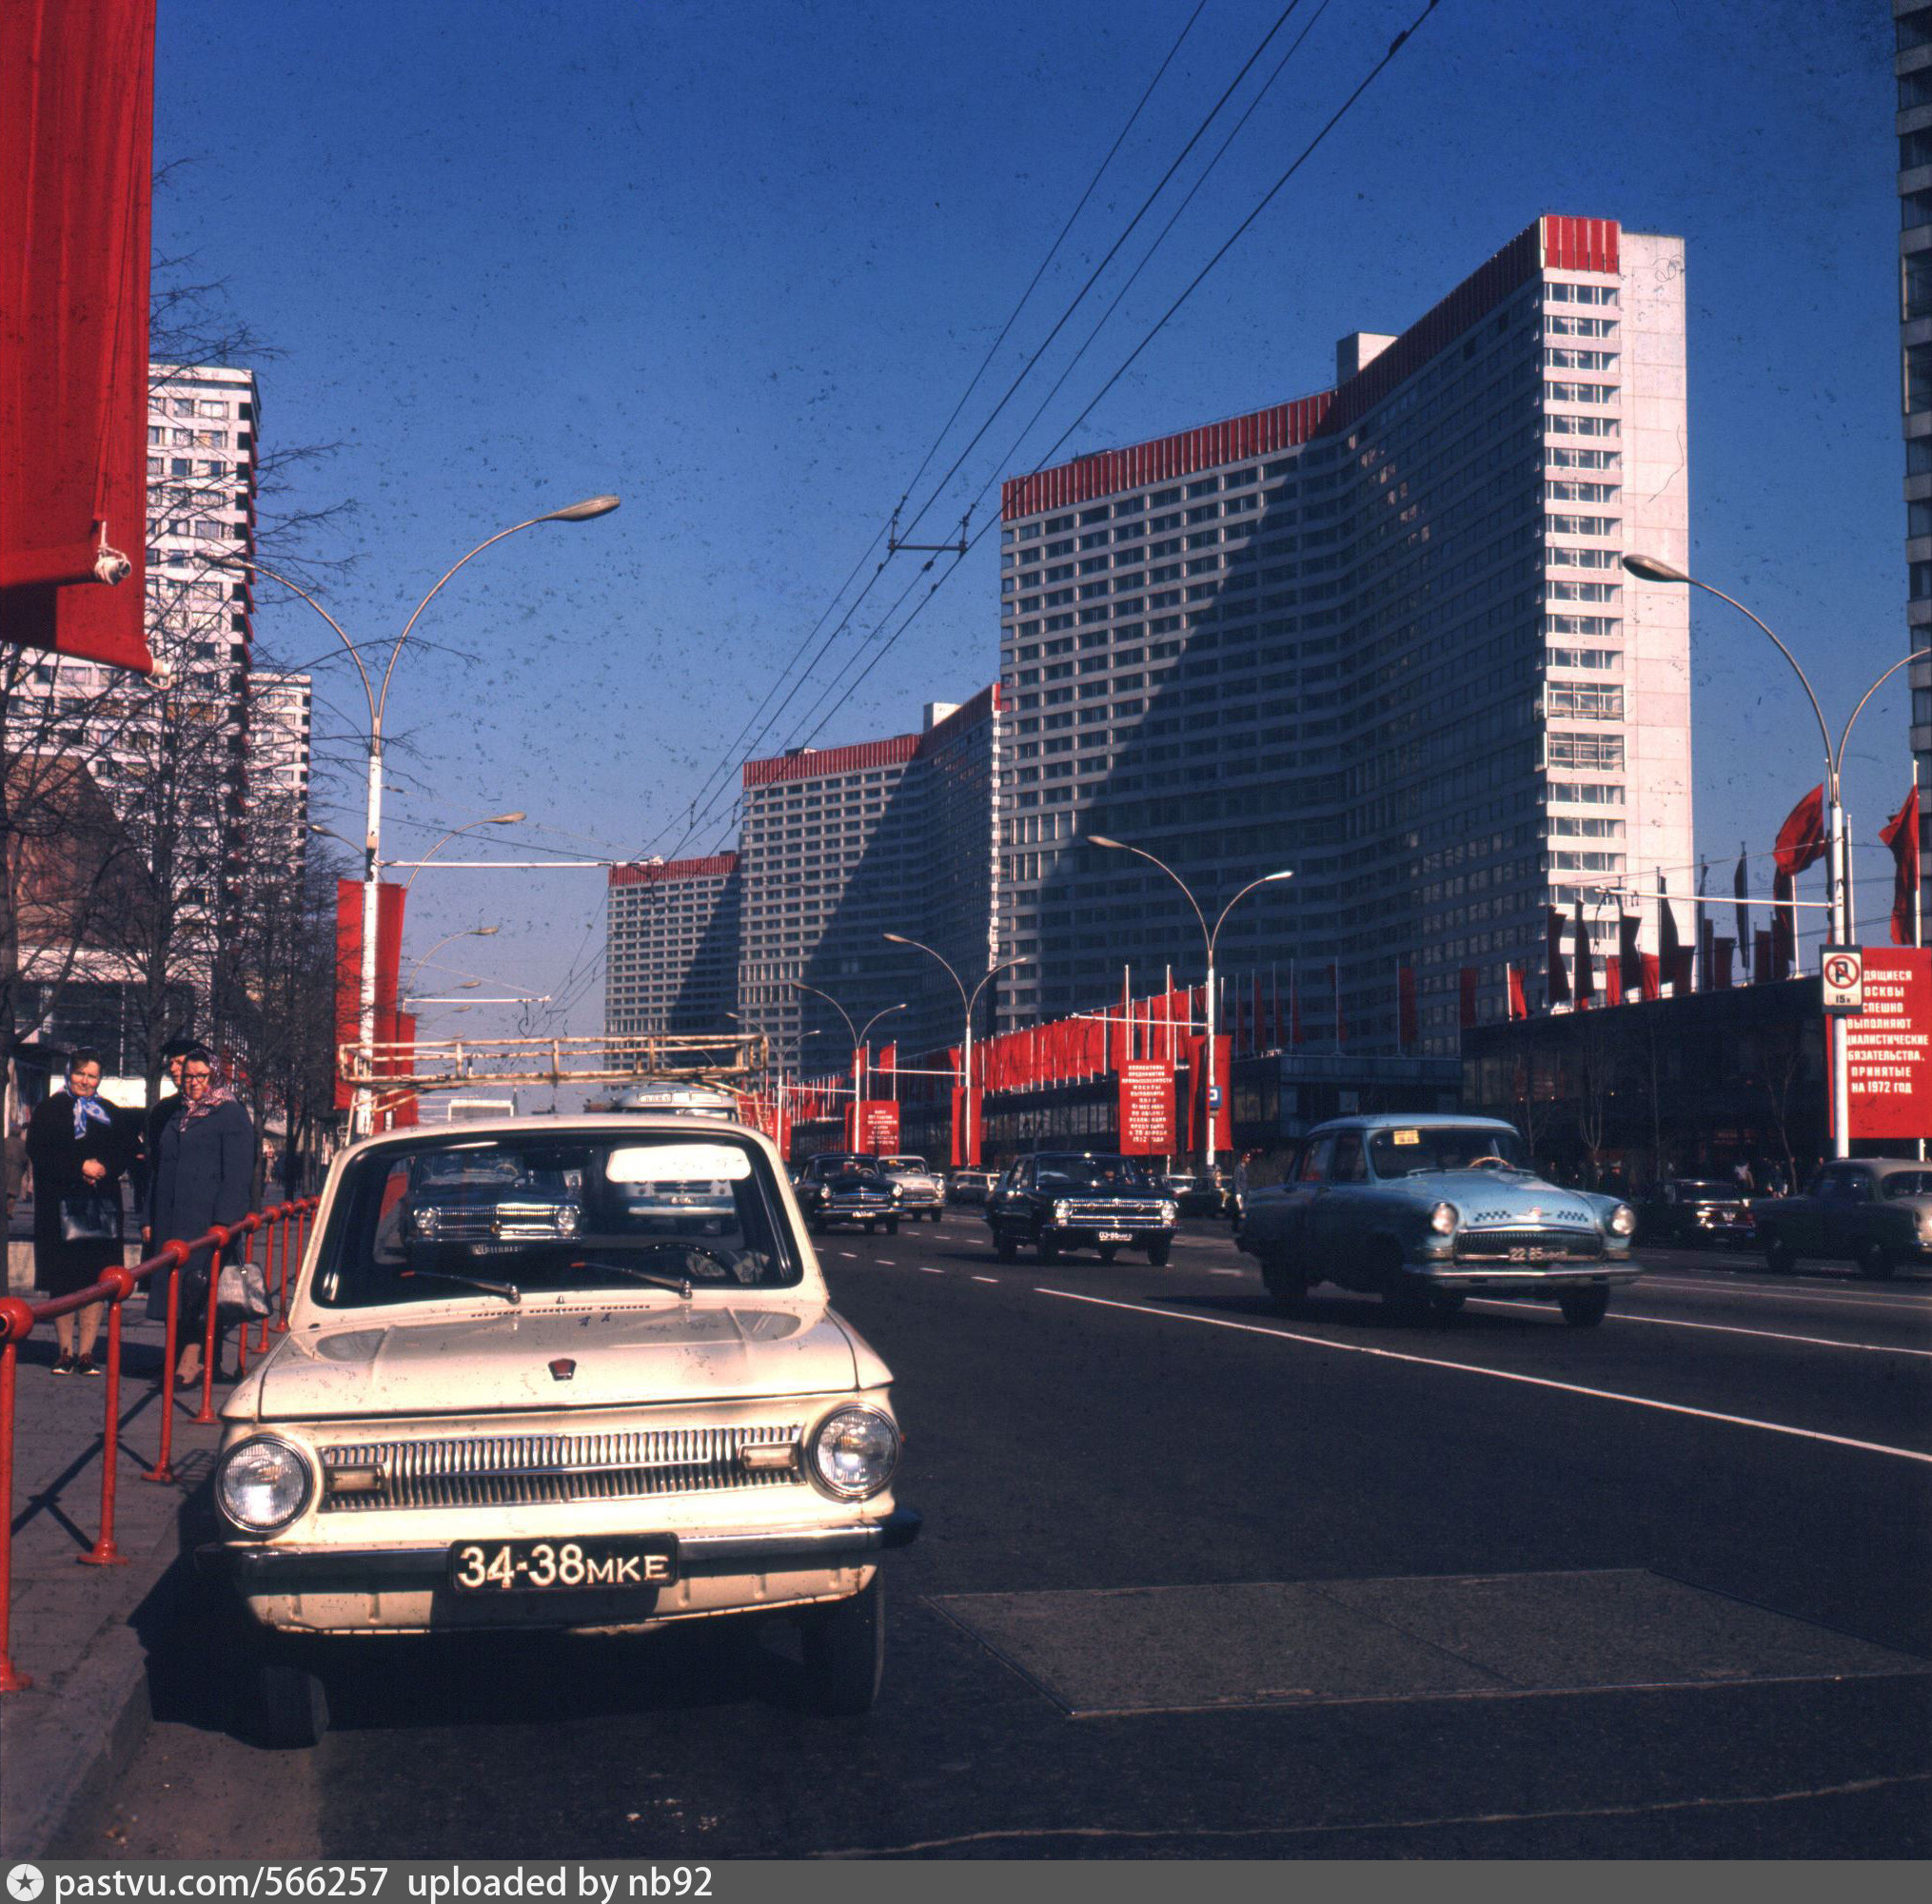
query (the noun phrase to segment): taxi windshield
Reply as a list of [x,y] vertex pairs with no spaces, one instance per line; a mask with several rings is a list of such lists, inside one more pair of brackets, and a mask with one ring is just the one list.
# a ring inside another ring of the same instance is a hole
[[1515,1168],[1527,1168],[1520,1140],[1512,1129],[1479,1127],[1397,1127],[1377,1129],[1369,1138],[1369,1153],[1375,1175],[1383,1180],[1416,1174],[1504,1166]]
[[324,1307],[347,1308],[477,1297],[512,1305],[566,1293],[611,1292],[659,1285],[679,1294],[797,1286],[802,1272],[765,1159],[752,1143],[695,1127],[680,1133],[518,1133],[487,1138],[436,1137],[367,1152],[350,1163],[335,1196],[311,1288]]
[[1126,1156],[1104,1154],[1040,1155],[1036,1167],[1036,1182],[1043,1188],[1086,1188],[1106,1187],[1149,1188],[1139,1167]]

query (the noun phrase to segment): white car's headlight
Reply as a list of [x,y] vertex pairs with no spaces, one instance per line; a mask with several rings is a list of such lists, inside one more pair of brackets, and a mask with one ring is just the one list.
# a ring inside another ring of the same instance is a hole
[[864,1499],[877,1494],[889,1484],[899,1459],[900,1437],[894,1422],[879,1410],[864,1406],[848,1406],[836,1411],[821,1423],[812,1441],[811,1465],[814,1478],[824,1491],[843,1500]]
[[1633,1234],[1636,1225],[1635,1211],[1626,1204],[1618,1204],[1607,1218],[1607,1227],[1611,1234],[1620,1237],[1627,1237]]
[[235,1525],[250,1533],[270,1534],[293,1522],[306,1510],[314,1490],[313,1469],[298,1449],[278,1436],[262,1435],[241,1442],[223,1458],[215,1478],[215,1495],[222,1513]]
[[1453,1232],[1459,1220],[1459,1214],[1455,1206],[1447,1202],[1440,1202],[1431,1208],[1429,1219],[1429,1228],[1437,1235],[1448,1235]]

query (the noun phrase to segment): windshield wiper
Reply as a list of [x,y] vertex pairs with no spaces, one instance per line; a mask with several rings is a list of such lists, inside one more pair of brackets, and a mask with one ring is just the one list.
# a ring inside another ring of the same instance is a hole
[[670,1290],[688,1302],[692,1299],[692,1285],[688,1277],[680,1278],[641,1269],[631,1266],[601,1261],[584,1261],[580,1266],[615,1273],[632,1280]]
[[399,1280],[424,1277],[466,1286],[489,1293],[503,1296],[513,1305],[521,1305],[522,1298],[520,1289],[514,1285],[475,1278],[458,1273],[433,1269],[405,1269],[398,1272]]

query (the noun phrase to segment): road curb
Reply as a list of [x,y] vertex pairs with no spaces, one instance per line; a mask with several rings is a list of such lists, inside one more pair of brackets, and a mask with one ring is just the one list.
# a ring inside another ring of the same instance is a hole
[[119,1614],[97,1629],[81,1659],[51,1695],[37,1688],[9,1696],[0,1707],[0,1761],[4,1761],[4,1802],[0,1802],[0,1849],[12,1857],[103,1855],[92,1830],[118,1779],[143,1743],[152,1718],[148,1648],[133,1622],[136,1615],[161,1613],[165,1600],[177,1597],[187,1577],[178,1515],[148,1553],[131,1560]]

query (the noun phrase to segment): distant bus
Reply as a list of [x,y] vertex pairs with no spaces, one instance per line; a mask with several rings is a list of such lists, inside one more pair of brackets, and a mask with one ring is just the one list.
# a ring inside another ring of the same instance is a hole
[[452,1097],[446,1104],[446,1121],[453,1123],[512,1117],[516,1112],[515,1099],[511,1097]]
[[619,1112],[643,1112],[732,1120],[739,1118],[738,1100],[733,1092],[709,1086],[663,1082],[637,1084],[616,1091],[606,1109]]

